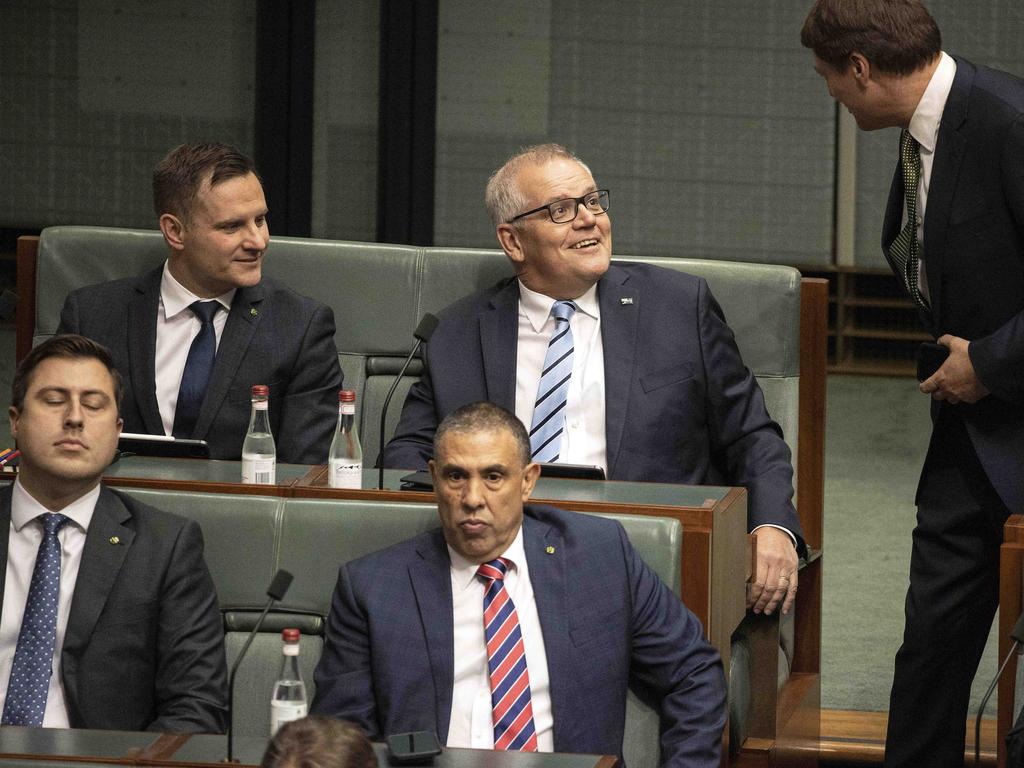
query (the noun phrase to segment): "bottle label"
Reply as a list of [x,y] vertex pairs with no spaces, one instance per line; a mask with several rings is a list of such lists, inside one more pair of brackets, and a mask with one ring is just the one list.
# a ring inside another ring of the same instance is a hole
[[271,701],[271,721],[270,736],[272,737],[278,730],[284,724],[301,718],[307,716],[308,706],[304,701],[299,702],[279,701]]
[[345,459],[330,459],[329,464],[329,486],[333,488],[362,489],[362,462]]
[[247,458],[243,456],[242,463],[242,483],[251,484],[264,484],[271,485],[275,484],[276,476],[276,458]]
[[269,400],[255,400],[251,402],[252,410],[261,411],[265,411],[269,410]]
[[355,415],[355,403],[339,403],[339,413],[342,415]]

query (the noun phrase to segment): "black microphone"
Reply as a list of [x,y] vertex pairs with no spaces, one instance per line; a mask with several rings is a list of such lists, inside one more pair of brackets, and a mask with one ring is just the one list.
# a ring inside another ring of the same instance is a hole
[[290,586],[294,576],[288,571],[280,568],[276,573],[267,591],[269,599],[262,611],[234,663],[230,671],[229,684],[229,699],[227,739],[227,755],[225,762],[231,763],[235,761],[233,754],[233,700],[236,675],[239,666],[260,628],[273,603],[282,599]]
[[982,715],[986,705],[998,682],[1006,666],[1013,654],[1024,641],[1024,613],[1022,613],[1010,634],[1014,641],[1010,650],[1003,661],[982,700],[976,717],[975,730],[975,747],[974,764],[977,768],[980,764],[980,732]]
[[384,490],[384,477],[383,456],[386,427],[386,417],[390,401],[398,385],[419,348],[422,343],[426,343],[437,328],[439,321],[437,317],[430,313],[426,313],[420,321],[413,334],[417,340],[394,381],[387,394],[381,413],[379,439],[379,450],[377,460],[377,464],[379,468],[378,488]]

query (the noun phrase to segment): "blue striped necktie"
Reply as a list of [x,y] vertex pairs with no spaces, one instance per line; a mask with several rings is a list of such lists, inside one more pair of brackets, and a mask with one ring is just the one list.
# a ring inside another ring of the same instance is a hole
[[565,422],[565,409],[573,366],[574,344],[570,321],[577,308],[573,302],[561,300],[553,304],[551,314],[555,320],[555,326],[550,339],[539,384],[530,433],[532,460],[542,462],[555,462],[559,459]]
[[46,513],[40,516],[45,531],[37,555],[17,644],[0,724],[40,727],[43,723],[53,663],[61,570],[61,545],[57,535],[60,530],[71,519],[61,514]]
[[492,693],[492,714],[494,750],[538,751],[537,738],[533,717],[530,684],[524,644],[516,610],[504,583],[509,561],[504,558],[498,558],[479,566],[477,573],[487,582],[484,598],[484,626],[488,660],[488,670]]

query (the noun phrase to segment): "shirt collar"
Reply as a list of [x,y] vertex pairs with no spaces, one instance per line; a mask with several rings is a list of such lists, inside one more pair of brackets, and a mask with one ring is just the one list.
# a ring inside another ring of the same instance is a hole
[[[453,586],[460,590],[464,590],[472,584],[479,565],[468,560],[456,551],[449,545],[447,545],[451,566]],[[510,567],[522,574],[526,572],[526,560],[522,534],[522,526],[521,524],[515,538],[509,546],[500,556],[510,561]]]
[[[166,319],[170,319],[186,309],[196,301],[204,300],[193,293],[174,278],[169,269],[169,263],[165,262],[161,278],[160,295]],[[229,312],[237,288],[232,288],[227,292],[213,299],[222,305],[225,312]]]
[[[20,531],[27,524],[41,515],[54,511],[47,508],[34,498],[22,485],[19,478],[15,480],[12,496],[12,506],[11,519],[16,531]],[[97,484],[94,488],[65,507],[57,512],[69,518],[84,531],[88,530],[100,492],[100,484]]]
[[[525,286],[522,281],[518,281],[520,292],[520,311],[525,314],[536,333],[540,333],[550,315],[552,306],[556,300],[546,295],[534,291]],[[600,310],[597,295],[597,284],[595,283],[582,295],[572,300],[578,310],[600,321]]]
[[908,129],[911,135],[923,149],[930,153],[934,152],[941,119],[956,73],[956,63],[947,53],[941,52],[940,61],[911,119]]

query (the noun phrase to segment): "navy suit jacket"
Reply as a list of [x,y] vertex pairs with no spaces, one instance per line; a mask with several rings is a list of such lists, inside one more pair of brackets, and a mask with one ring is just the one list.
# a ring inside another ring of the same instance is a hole
[[[227,681],[222,622],[213,583],[204,559],[202,533],[197,523],[157,510],[103,487],[88,529],[61,654],[61,671],[70,726],[77,728],[223,733],[227,723]],[[12,486],[0,490],[0,607],[2,611],[11,515]]]
[[[748,488],[748,527],[769,523],[781,525],[800,537],[801,530],[792,502],[793,489],[791,455],[777,424],[768,415],[760,387],[740,357],[733,335],[705,280],[688,274],[647,265],[616,262],[598,283],[605,376],[607,461],[608,479],[708,485],[738,485]],[[440,323],[427,346],[428,371],[408,394],[397,430],[384,455],[385,467],[424,468],[432,453],[432,437],[442,417],[469,402],[488,400],[515,412],[519,284],[511,277],[488,290],[459,300],[440,313]]]
[[[529,504],[523,520],[524,546],[544,641],[549,672],[555,751],[621,755],[627,686],[661,710],[662,764],[681,766],[718,766],[725,715],[725,684],[719,655],[703,638],[700,622],[643,562],[616,521]],[[448,733],[453,689],[453,610],[449,556],[441,529],[341,566],[328,623],[326,644],[315,675],[317,689],[312,712],[354,721],[376,739],[391,733],[420,730],[435,731],[443,743]]]
[[[270,419],[279,462],[312,464],[325,463],[337,418],[337,393],[343,383],[334,338],[335,327],[332,309],[299,294],[267,277],[259,285],[237,289],[218,347],[213,374],[191,438],[208,440],[212,459],[239,459],[251,411],[251,385],[264,383],[270,386]],[[57,333],[79,333],[108,347],[125,382],[125,395],[121,410],[125,432],[165,434],[156,397],[155,346],[162,266],[144,275],[85,287],[68,294]]]
[[[933,163],[924,224],[923,256],[931,302],[930,314],[921,317],[932,336],[951,334],[970,340],[969,354],[978,376],[992,394],[974,404],[933,403],[933,420],[944,407],[958,410],[990,482],[1011,511],[1024,511],[1024,360],[1024,80],[957,58],[954,82],[942,116]],[[886,249],[901,229],[904,192],[901,167],[896,167],[883,226],[882,246]]]

